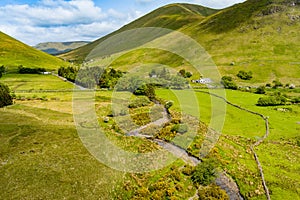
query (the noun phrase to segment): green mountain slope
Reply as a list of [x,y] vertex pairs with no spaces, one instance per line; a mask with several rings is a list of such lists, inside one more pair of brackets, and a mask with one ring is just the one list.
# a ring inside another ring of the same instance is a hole
[[172,4],[159,8],[144,16],[132,22],[118,30],[89,44],[68,53],[57,56],[59,57],[70,60],[82,61],[89,53],[93,49],[99,44],[108,38],[121,32],[132,29],[143,27],[162,27],[170,29],[176,30],[186,25],[196,21],[200,21],[206,18],[205,17],[217,12],[217,10],[212,9],[204,7],[198,5],[186,4]]
[[[271,0],[262,0],[258,1],[254,0],[249,0],[243,3],[233,6],[208,17],[204,20],[198,23],[191,24],[187,28],[180,30],[197,40],[210,54],[217,65],[221,73],[232,76],[243,84],[255,84],[271,82],[276,78],[285,83],[292,83],[299,84],[300,70],[299,68],[300,64],[300,36],[297,31],[300,30],[300,2],[295,4],[295,1]],[[241,81],[235,76],[239,70],[251,70],[254,74],[254,78],[250,81]]]
[[[271,82],[277,78],[284,83],[291,83],[299,85],[300,69],[300,36],[298,32],[300,29],[300,2],[293,0],[249,0],[243,3],[237,4],[225,9],[217,11],[195,5],[185,4],[173,4],[162,7],[127,25],[119,30],[96,41],[69,53],[62,55],[62,57],[72,60],[81,60],[95,47],[101,42],[115,34],[123,31],[140,27],[163,27],[177,30],[191,37],[201,44],[212,57],[222,75],[230,75],[241,85],[258,85]],[[168,64],[174,67],[180,68],[185,67],[189,68],[187,63],[182,62],[182,58],[172,56],[166,52],[156,51],[140,51],[124,56],[113,64],[114,67],[121,67],[126,70],[126,66],[133,63],[152,62]],[[240,80],[236,75],[240,70],[253,71],[253,79],[249,81]]]
[[80,47],[85,45],[89,43],[90,42],[82,41],[75,41],[73,42],[52,42],[40,43],[35,46],[34,47],[34,48],[45,52],[49,54],[54,55],[65,53]]
[[66,65],[66,63],[60,59],[40,51],[33,48],[7,35],[0,31],[0,66],[2,65],[6,66],[9,71],[14,70],[20,65],[28,67],[42,67],[48,70],[54,70],[62,66]]

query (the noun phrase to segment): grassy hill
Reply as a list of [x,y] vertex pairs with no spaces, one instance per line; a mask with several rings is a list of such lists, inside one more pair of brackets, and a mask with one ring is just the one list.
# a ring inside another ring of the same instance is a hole
[[[232,76],[242,84],[249,84],[266,83],[278,78],[281,82],[299,84],[300,69],[299,71],[300,59],[299,55],[300,47],[300,37],[297,33],[300,28],[300,4],[293,4],[293,1],[287,1],[275,0],[271,1],[265,0],[259,1],[249,0],[245,2],[223,10],[213,15],[198,23],[192,24],[181,31],[196,39],[210,54],[217,65],[221,73]],[[254,75],[252,80],[247,82],[237,79],[236,75],[239,70],[249,70],[253,71]]]
[[40,43],[33,47],[39,50],[43,51],[49,54],[54,55],[65,53],[80,47],[85,45],[89,43],[90,42],[82,41],[76,41],[72,42],[52,42]]
[[217,10],[212,9],[197,5],[187,4],[170,4],[157,9],[146,15],[128,24],[116,31],[89,44],[75,50],[58,56],[59,57],[70,60],[82,61],[91,51],[93,49],[102,42],[108,38],[124,31],[142,27],[162,27],[170,29],[176,30],[184,26],[196,21],[197,22],[205,19],[205,17],[217,12]]
[[[300,36],[297,31],[300,30],[300,3],[290,0],[286,1],[280,0],[249,0],[243,3],[238,4],[222,10],[213,10],[196,5],[186,4],[173,4],[162,7],[123,27],[119,30],[85,46],[60,56],[72,60],[81,60],[94,48],[100,43],[111,36],[126,30],[142,27],[163,27],[178,30],[199,42],[212,57],[222,75],[230,75],[241,85],[258,85],[272,82],[275,78],[285,83],[289,83],[300,84],[299,78],[300,76],[300,57],[298,52],[300,51]],[[125,61],[118,61],[118,63],[125,64],[130,60],[129,64],[142,62],[146,58],[155,62],[171,63],[175,64],[182,63],[180,59],[160,51],[147,51],[147,56],[144,56],[145,52],[134,52],[134,57],[123,57]],[[240,70],[253,71],[253,79],[249,81],[244,81],[237,78],[236,75]],[[178,68],[185,67],[177,65]],[[172,62],[168,59],[172,57]],[[113,67],[122,67],[116,65]]]
[[40,67],[45,68],[48,70],[55,70],[62,66],[66,65],[66,63],[60,59],[40,51],[33,48],[7,35],[0,31],[0,66],[2,65],[6,66],[9,71],[16,70],[19,65],[22,65],[28,67]]

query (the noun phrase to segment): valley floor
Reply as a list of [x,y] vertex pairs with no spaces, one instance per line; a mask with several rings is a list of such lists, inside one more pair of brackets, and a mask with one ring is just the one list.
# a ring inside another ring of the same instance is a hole
[[[165,180],[164,187],[177,189],[171,194],[179,199],[187,199],[195,194],[196,189],[188,176],[182,172],[187,169],[183,161],[178,160],[170,166],[155,172],[151,172],[144,174],[133,174],[120,172],[112,169],[98,162],[86,149],[78,136],[74,124],[72,104],[72,91],[61,91],[62,87],[71,90],[73,86],[54,77],[47,77],[43,83],[32,85],[35,76],[13,78],[8,76],[3,80],[16,91],[17,100],[14,105],[0,109],[0,199],[71,199],[79,196],[85,199],[128,199],[142,194],[143,190],[153,192],[152,188],[158,187],[155,183]],[[299,171],[300,165],[299,131],[300,127],[300,105],[294,105],[271,107],[259,107],[255,105],[260,95],[237,91],[226,90],[226,96],[227,100],[244,108],[257,112],[269,117],[270,133],[267,139],[254,149],[258,156],[264,172],[266,183],[270,191],[271,199],[299,199],[300,177]],[[233,106],[227,105],[223,129],[218,141],[208,156],[218,158],[221,164],[220,168],[230,175],[239,186],[240,192],[245,199],[266,199],[259,171],[250,147],[265,134],[265,125],[261,118],[250,113],[244,112]],[[97,91],[96,96],[95,107],[99,122],[107,130],[107,136],[115,144],[127,150],[138,152],[147,152],[160,147],[144,139],[119,135],[111,130],[112,122],[104,123],[103,119],[110,111],[112,91]],[[200,111],[200,120],[206,124],[211,122],[212,101],[214,97],[200,91],[195,91]],[[171,111],[178,112],[181,108],[176,96],[180,96],[185,101],[189,102],[189,96],[186,95],[187,91],[174,91],[162,89],[155,91],[159,97],[174,101]],[[187,149],[191,155],[199,156],[199,145],[197,140]],[[187,107],[185,110],[187,114],[193,115],[196,109]],[[177,172],[180,176],[174,179],[173,172]],[[287,108],[292,108],[287,112],[279,108]],[[49,87],[47,81],[52,83]]]

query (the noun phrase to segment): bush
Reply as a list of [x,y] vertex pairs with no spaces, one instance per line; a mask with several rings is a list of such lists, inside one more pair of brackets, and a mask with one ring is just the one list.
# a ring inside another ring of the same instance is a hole
[[260,98],[259,99],[257,103],[258,106],[268,106],[285,105],[287,101],[287,99],[285,97],[281,96],[270,96],[266,97],[262,97]]
[[247,72],[243,71],[239,71],[239,74],[238,72],[237,77],[241,78],[239,79],[247,80],[251,80],[253,76],[252,77],[252,72],[251,71]]
[[150,84],[143,84],[143,85],[137,88],[133,93],[136,95],[144,95],[146,96],[151,100],[155,99],[155,95],[156,97],[154,87]]
[[214,184],[211,185],[200,189],[199,189],[198,193],[199,197],[199,199],[203,199],[218,200],[229,200],[229,197],[225,191],[223,190],[218,186]]
[[260,86],[256,89],[255,93],[258,94],[265,94],[266,93],[265,88],[265,86]]
[[194,171],[194,167],[193,167],[189,165],[185,165],[183,169],[182,168],[182,173],[185,175],[189,176],[192,175],[193,171]]
[[149,99],[147,97],[143,96],[139,97],[138,97],[129,103],[128,107],[131,108],[136,108],[140,107],[147,106],[151,103]]
[[223,76],[221,82],[221,84],[225,87],[223,88],[237,90],[238,87],[237,86],[233,81],[232,77],[228,76]]
[[181,69],[178,74],[183,77],[186,78],[190,78],[192,75],[192,73],[185,70],[186,69]]
[[216,177],[215,172],[214,162],[211,160],[207,160],[203,162],[198,164],[195,169],[193,173],[191,178],[195,185],[202,185],[206,186],[210,184],[215,178]]
[[5,106],[12,105],[13,103],[13,99],[11,95],[10,94],[9,88],[5,85],[1,83],[0,84],[0,108],[4,107]]
[[1,78],[3,73],[5,73],[5,67],[2,65],[0,68],[0,78]]
[[180,133],[182,134],[187,132],[188,130],[188,126],[185,124],[176,124],[172,127],[171,131],[173,132]]

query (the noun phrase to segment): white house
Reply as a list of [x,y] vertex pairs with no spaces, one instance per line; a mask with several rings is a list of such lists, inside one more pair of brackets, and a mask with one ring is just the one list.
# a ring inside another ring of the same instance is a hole
[[193,83],[208,84],[214,82],[209,78],[201,78],[197,80],[192,80]]

